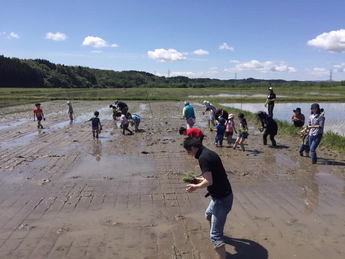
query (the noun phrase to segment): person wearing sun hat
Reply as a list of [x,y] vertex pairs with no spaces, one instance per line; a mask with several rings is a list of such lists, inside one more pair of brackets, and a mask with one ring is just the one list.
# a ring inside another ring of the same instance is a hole
[[186,118],[187,125],[187,129],[192,128],[194,128],[193,127],[195,123],[196,118],[194,108],[191,106],[189,101],[185,101],[184,104],[183,113],[182,115],[185,120]]
[[269,114],[272,118],[273,116],[273,111],[276,99],[276,94],[274,92],[272,87],[270,86],[268,89],[269,92],[267,98],[265,105],[266,108],[267,106],[268,112],[268,116]]
[[217,110],[215,106],[210,103],[209,101],[205,100],[204,99],[203,104],[204,104],[206,108],[204,113],[207,112],[208,112],[208,126],[211,131],[213,130],[212,127],[215,127],[215,122],[216,118],[215,114],[216,110]]
[[237,132],[235,127],[234,116],[235,118],[234,114],[229,114],[228,119],[226,122],[226,125],[225,136],[227,140],[229,146],[231,146],[232,140],[232,139],[234,132],[237,134]]
[[325,122],[325,118],[321,108],[319,104],[315,103],[311,105],[311,115],[310,115],[307,129],[309,130],[309,140],[310,152],[312,160],[312,164],[316,164],[317,162],[317,157],[316,150],[320,143],[323,135]]

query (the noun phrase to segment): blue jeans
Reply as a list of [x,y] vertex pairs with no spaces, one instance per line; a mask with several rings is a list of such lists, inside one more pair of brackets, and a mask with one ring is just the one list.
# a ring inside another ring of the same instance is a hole
[[224,226],[225,225],[227,216],[230,211],[232,207],[233,201],[233,194],[230,194],[225,197],[221,199],[215,199],[211,200],[209,205],[205,213],[207,218],[211,220],[210,238],[213,245],[216,248],[223,246],[225,243],[223,234]]
[[316,150],[320,143],[322,138],[322,136],[320,133],[319,135],[313,136],[309,136],[309,141],[311,156],[312,160],[315,161],[317,160],[317,157]]
[[223,144],[224,134],[220,135],[217,134],[215,138],[215,143],[220,145],[221,147]]

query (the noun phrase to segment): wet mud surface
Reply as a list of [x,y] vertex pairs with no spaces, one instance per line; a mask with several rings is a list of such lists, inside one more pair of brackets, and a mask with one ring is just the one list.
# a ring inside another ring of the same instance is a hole
[[[131,136],[124,136],[112,120],[108,102],[73,102],[76,119],[71,125],[67,119],[65,102],[42,103],[47,119],[43,124],[46,128],[38,131],[32,119],[31,106],[24,105],[1,110],[0,131],[0,258],[210,258],[214,258],[214,253],[208,237],[208,225],[203,216],[209,201],[202,190],[192,193],[185,193],[185,184],[180,180],[186,171],[200,172],[197,161],[186,154],[181,145],[182,138],[176,130],[185,123],[180,118],[182,105],[172,102],[157,102],[149,103],[129,102],[131,112],[143,115],[141,127],[144,131]],[[262,145],[261,135],[251,127],[246,153],[228,148],[216,148],[213,144],[214,133],[207,131],[201,105],[195,105],[198,117],[198,124],[206,133],[205,145],[218,152],[224,163],[234,190],[234,204],[225,228],[229,258],[345,258],[345,184],[344,180],[345,164],[344,157],[327,149],[319,149],[320,160],[318,165],[311,165],[309,158],[299,157],[297,150],[299,144],[283,136],[277,136],[279,148],[275,149]],[[96,109],[100,110],[103,129],[99,141],[92,139],[89,123],[85,123]]]

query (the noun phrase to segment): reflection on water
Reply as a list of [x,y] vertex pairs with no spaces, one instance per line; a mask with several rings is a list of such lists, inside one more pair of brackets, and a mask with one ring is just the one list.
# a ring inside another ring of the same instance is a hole
[[[104,177],[119,178],[128,177],[132,178],[136,176],[143,176],[149,174],[154,174],[155,168],[153,161],[147,158],[132,156],[102,156],[102,147],[100,142],[95,142],[93,146],[92,155],[95,156],[97,161],[94,160],[89,157],[82,161],[82,163],[65,176],[68,178],[75,178],[80,177],[88,179],[103,179]],[[97,160],[97,156],[101,157]]]
[[[325,127],[325,131],[332,131],[340,134],[345,136],[345,103],[320,103],[320,106],[325,109],[326,122]],[[274,110],[274,117],[278,119],[290,122],[291,121],[292,111],[298,107],[300,107],[305,115],[307,119],[310,113],[310,107],[311,103],[276,103]],[[231,107],[245,110],[253,112],[257,112],[262,110],[266,110],[263,103],[224,103],[220,105]]]
[[[265,98],[268,96],[264,94],[228,94],[220,93],[222,94],[210,95],[190,95],[187,97],[192,98],[219,98],[242,97],[252,97]],[[282,95],[281,97],[283,97]]]

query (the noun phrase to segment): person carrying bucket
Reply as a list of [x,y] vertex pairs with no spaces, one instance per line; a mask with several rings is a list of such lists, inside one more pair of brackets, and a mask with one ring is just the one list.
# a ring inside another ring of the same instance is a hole
[[196,120],[194,109],[187,100],[184,103],[183,114],[182,114],[184,119],[186,119],[187,124],[187,128],[193,128],[193,127],[195,123],[195,118]]

